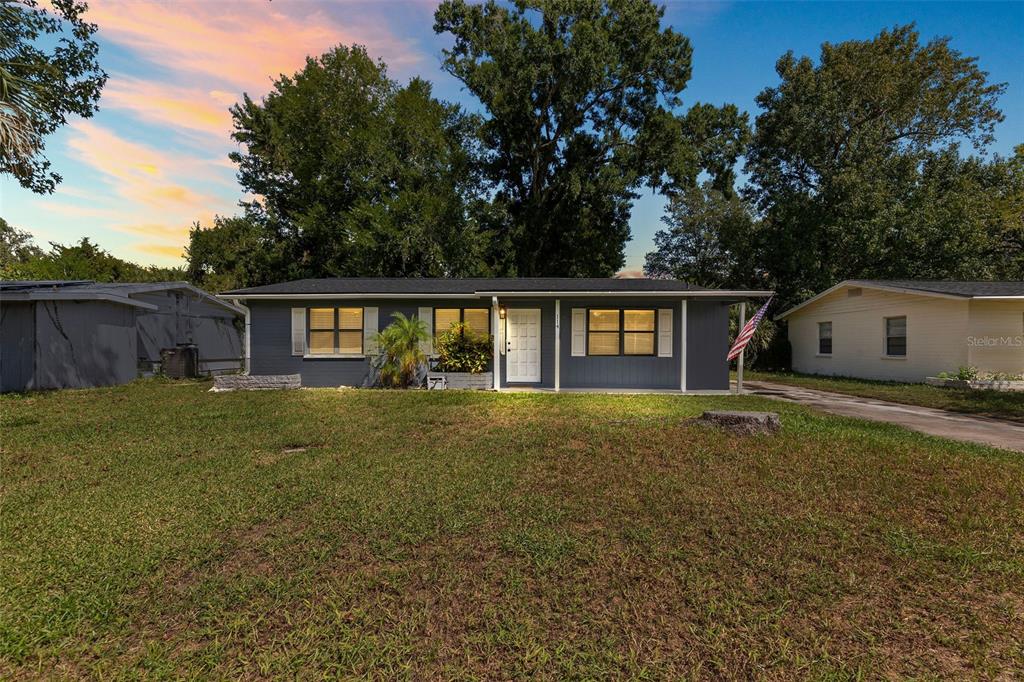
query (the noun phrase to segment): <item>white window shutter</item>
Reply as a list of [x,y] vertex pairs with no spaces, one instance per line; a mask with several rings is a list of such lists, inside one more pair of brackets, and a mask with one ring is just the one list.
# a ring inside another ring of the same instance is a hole
[[364,354],[369,355],[376,355],[378,351],[377,337],[378,327],[378,307],[365,307],[363,318],[363,342]]
[[305,332],[306,313],[305,308],[291,308],[291,331],[292,355],[296,355],[301,356],[305,354],[306,337]]
[[425,354],[429,356],[433,355],[433,309],[430,307],[420,307],[418,310],[418,317],[426,324],[428,338],[421,345],[421,349]]
[[573,308],[571,314],[571,356],[585,356],[586,340],[585,336],[586,330],[586,310],[582,308]]
[[673,325],[673,309],[658,309],[658,357],[672,357]]

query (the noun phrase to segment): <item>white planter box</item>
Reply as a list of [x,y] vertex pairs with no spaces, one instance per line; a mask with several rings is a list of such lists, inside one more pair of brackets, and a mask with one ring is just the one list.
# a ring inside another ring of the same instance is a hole
[[997,380],[993,379],[977,380],[966,380],[951,378],[927,377],[925,383],[935,386],[965,389],[984,390],[1011,391],[1024,391],[1024,381],[1016,380]]
[[493,373],[487,372],[477,374],[457,372],[432,372],[427,374],[427,389],[454,389],[487,390],[493,388]]

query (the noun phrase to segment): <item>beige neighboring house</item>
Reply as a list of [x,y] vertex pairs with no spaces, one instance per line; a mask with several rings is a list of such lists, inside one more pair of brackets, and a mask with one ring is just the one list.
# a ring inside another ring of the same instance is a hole
[[955,372],[960,366],[972,366],[985,373],[1024,374],[1024,282],[966,282],[944,281],[846,280],[775,317],[787,321],[794,371],[803,373],[918,382],[942,372]]

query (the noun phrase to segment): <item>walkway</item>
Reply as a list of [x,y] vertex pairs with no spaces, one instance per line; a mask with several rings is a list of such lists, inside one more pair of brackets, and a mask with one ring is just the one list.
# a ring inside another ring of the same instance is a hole
[[830,413],[869,420],[893,423],[919,432],[951,439],[988,445],[1000,448],[1024,452],[1024,426],[1007,421],[879,400],[760,381],[744,381],[744,392],[765,397],[799,403]]

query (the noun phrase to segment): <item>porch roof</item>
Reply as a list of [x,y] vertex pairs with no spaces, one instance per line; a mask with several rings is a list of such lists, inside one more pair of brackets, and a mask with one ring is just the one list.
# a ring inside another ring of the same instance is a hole
[[306,279],[221,292],[221,297],[242,299],[353,296],[402,297],[449,296],[520,296],[587,295],[666,296],[761,297],[771,295],[770,291],[724,290],[696,286],[683,281],[667,279],[567,278],[542,277],[538,278],[340,278]]

